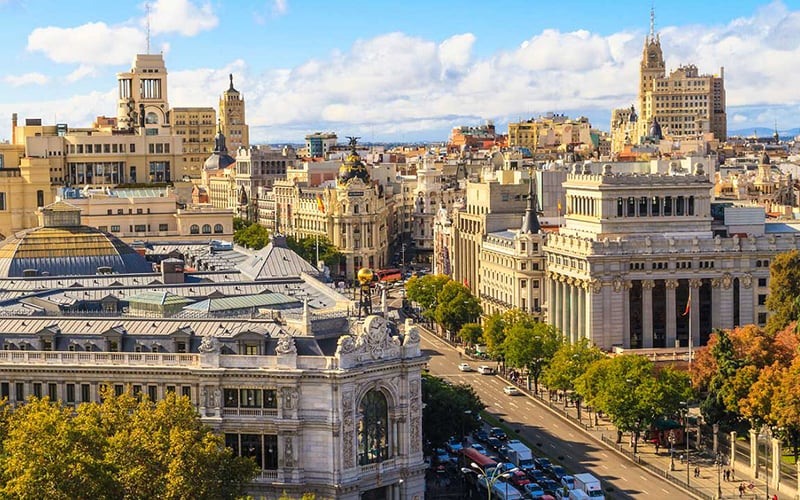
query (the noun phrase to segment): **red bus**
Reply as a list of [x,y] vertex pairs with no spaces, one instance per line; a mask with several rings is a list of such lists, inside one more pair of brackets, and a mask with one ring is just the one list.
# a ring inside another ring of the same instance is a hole
[[376,271],[375,275],[377,280],[381,282],[393,282],[398,281],[402,279],[402,271],[399,269],[384,269]]
[[[460,467],[470,468],[480,475],[489,468],[496,467],[498,462],[484,455],[471,447],[466,448],[462,448],[459,452]],[[478,471],[474,465],[471,464],[474,464],[478,466]]]

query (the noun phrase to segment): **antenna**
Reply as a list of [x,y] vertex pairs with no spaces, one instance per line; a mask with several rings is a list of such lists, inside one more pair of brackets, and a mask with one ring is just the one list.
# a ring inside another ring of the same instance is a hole
[[650,38],[651,40],[655,38],[655,19],[654,8],[654,4],[651,4],[650,19]]
[[150,54],[150,4],[145,2],[146,16],[146,54]]

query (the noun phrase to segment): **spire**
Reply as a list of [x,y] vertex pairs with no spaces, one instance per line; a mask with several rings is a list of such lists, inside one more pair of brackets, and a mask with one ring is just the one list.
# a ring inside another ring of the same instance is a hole
[[651,5],[650,18],[650,31],[649,36],[650,40],[654,40],[655,38],[655,20],[654,7],[655,6]]
[[230,74],[229,75],[230,83],[229,87],[229,91],[235,91],[235,89],[233,83],[233,77],[232,73]]
[[150,54],[150,40],[151,36],[150,23],[150,4],[146,2],[145,6],[146,12],[146,54]]
[[526,210],[522,222],[521,233],[526,234],[535,234],[539,232],[541,228],[538,218],[537,211],[537,201],[534,188],[534,181],[533,172],[531,172],[529,184],[529,191],[527,199],[528,199]]

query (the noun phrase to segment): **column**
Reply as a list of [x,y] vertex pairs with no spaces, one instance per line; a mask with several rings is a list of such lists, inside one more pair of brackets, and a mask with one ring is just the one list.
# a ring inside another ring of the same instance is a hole
[[666,293],[666,347],[674,347],[676,340],[676,293],[675,291],[678,285],[678,281],[673,279],[669,279],[665,281]]
[[770,468],[768,480],[770,480],[772,486],[777,489],[780,485],[781,459],[781,440],[772,436],[770,442],[770,458],[769,462]]
[[654,280],[647,279],[649,280],[642,280],[642,336],[643,334],[642,344],[643,348],[653,348],[653,318],[652,295],[652,291],[655,285]]
[[712,304],[712,320],[711,322],[712,328],[723,328],[721,321],[722,312],[720,308],[721,298],[721,280],[718,278],[712,278],[711,282],[712,288],[712,298],[711,296]]
[[622,320],[623,330],[623,348],[629,349],[631,346],[630,337],[631,339],[630,326],[630,291],[631,285],[630,281],[623,281],[620,293],[622,294],[623,314]]
[[754,312],[754,302],[752,282],[752,276],[747,272],[740,280],[740,323],[743,325],[756,323],[757,319]]
[[564,278],[559,281],[561,289],[561,320],[562,326],[561,330],[565,335],[569,335],[568,328],[569,330],[569,318],[568,314],[569,310],[568,295],[568,287],[566,282]]
[[714,297],[712,297],[713,310],[719,310],[719,324],[715,327],[728,329],[733,328],[733,297],[732,278],[730,274],[726,272],[721,281],[722,286],[719,293],[719,301]]
[[692,346],[699,346],[700,333],[699,330],[699,316],[700,312],[699,301],[699,289],[702,284],[702,280],[694,278],[689,280],[690,295],[692,302],[690,309],[690,330]]
[[556,281],[551,273],[547,275],[548,281],[547,290],[547,294],[545,298],[547,309],[547,318],[549,323],[554,326],[557,326],[555,319],[554,313],[555,309],[555,297]]
[[587,337],[585,326],[586,312],[586,288],[584,283],[582,283],[578,289],[578,297],[577,314],[578,316],[576,338],[579,339]]
[[734,430],[730,434],[730,441],[731,445],[729,447],[729,451],[730,455],[729,458],[729,462],[731,469],[735,469],[736,461],[736,446],[735,446],[737,434]]
[[[750,445],[750,472],[753,477],[758,478],[758,431],[753,429],[749,429]],[[732,446],[735,447],[735,443],[732,443]]]
[[574,344],[578,336],[578,306],[578,288],[575,280],[571,280],[570,285],[570,342]]

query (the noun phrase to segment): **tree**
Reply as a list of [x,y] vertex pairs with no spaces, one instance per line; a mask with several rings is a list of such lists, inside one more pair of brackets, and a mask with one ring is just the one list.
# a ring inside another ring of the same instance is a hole
[[332,266],[340,261],[342,256],[337,247],[333,245],[327,237],[323,236],[316,237],[312,236],[300,238],[289,236],[287,239],[287,246],[294,251],[304,259],[316,266],[317,262],[317,242],[319,246],[319,259],[325,262],[328,267]]
[[488,317],[484,323],[484,333],[483,338],[487,345],[487,349],[490,356],[495,359],[505,359],[504,341],[509,330],[518,323],[533,324],[535,321],[532,316],[517,309],[510,309],[501,314],[496,313]]
[[789,368],[783,371],[780,380],[780,384],[775,391],[771,415],[777,427],[784,429],[785,437],[787,437],[792,445],[796,464],[800,455],[800,385],[798,381],[800,377],[800,355],[797,355]]
[[270,239],[268,230],[264,226],[254,223],[236,231],[235,230],[233,239],[236,244],[255,250],[260,250],[269,244]]
[[469,384],[461,384],[453,385],[440,378],[423,373],[422,384],[422,400],[424,405],[422,421],[424,442],[431,449],[442,447],[450,438],[462,430],[466,433],[478,429],[480,425],[479,414],[485,407],[474,389]]
[[482,327],[477,323],[465,323],[459,331],[458,336],[461,340],[463,342],[469,346],[471,346],[479,343],[482,337],[483,333]]
[[438,294],[451,279],[445,275],[426,275],[421,277],[414,276],[408,280],[405,286],[407,299],[416,302],[422,309],[422,314],[429,319],[433,319],[433,309],[436,303]]
[[775,425],[775,423],[772,419],[772,406],[782,378],[784,369],[777,364],[765,368],[758,374],[758,378],[753,384],[746,396],[739,401],[739,410],[742,416],[750,422],[752,428],[758,428],[762,425],[768,423]]
[[503,342],[503,350],[505,354],[505,360],[510,366],[518,368],[525,368],[534,381],[534,391],[538,393],[538,382],[542,371],[551,361],[555,353],[563,342],[563,337],[555,327],[541,322],[535,322],[520,321],[513,325],[508,331]]
[[233,220],[233,226],[234,232],[244,229],[249,226],[253,224],[254,222],[238,217],[234,217]]
[[139,401],[128,393],[116,397],[111,389],[105,388],[101,394],[104,402],[79,405],[76,413],[60,404],[34,398],[10,414],[0,464],[1,487],[0,496],[20,498],[89,498],[106,499],[129,498],[237,498],[244,494],[247,483],[254,477],[256,465],[251,459],[234,457],[231,450],[225,447],[222,438],[203,425],[188,398],[169,394],[160,402]]
[[437,296],[437,302],[433,316],[436,322],[445,329],[452,333],[456,333],[460,331],[461,327],[465,324],[477,321],[480,315],[482,310],[479,302],[471,292],[469,288],[458,282],[451,280],[445,284]]
[[792,322],[797,320],[800,309],[798,301],[800,294],[800,252],[793,250],[775,256],[771,261],[770,270],[770,292],[767,297],[766,306],[770,313],[767,320],[766,331],[771,334],[777,333]]
[[[543,370],[543,381],[550,390],[558,390],[566,392],[575,391],[575,380],[588,370],[589,366],[596,362],[605,358],[605,354],[598,348],[592,345],[588,339],[584,338],[575,343],[563,342],[558,348],[554,354],[551,361]],[[581,395],[575,392],[575,401],[580,419],[580,413]]]

